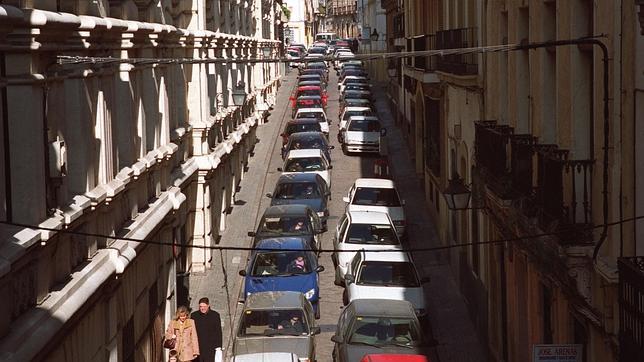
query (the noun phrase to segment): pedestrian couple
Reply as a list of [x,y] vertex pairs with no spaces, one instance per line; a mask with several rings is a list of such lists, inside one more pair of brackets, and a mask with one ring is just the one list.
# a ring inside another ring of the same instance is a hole
[[199,300],[199,310],[194,312],[190,315],[187,307],[183,306],[179,306],[176,313],[175,318],[171,320],[165,333],[166,340],[174,340],[174,346],[171,350],[169,356],[169,361],[174,362],[199,361],[200,362],[215,362],[216,349],[222,347],[222,332],[220,315],[215,311],[210,308],[209,299],[204,297]]

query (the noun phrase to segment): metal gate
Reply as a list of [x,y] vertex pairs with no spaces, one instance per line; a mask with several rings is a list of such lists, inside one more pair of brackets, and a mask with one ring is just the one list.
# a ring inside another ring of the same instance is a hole
[[620,350],[619,359],[621,362],[640,361],[644,361],[644,257],[629,257],[627,258],[619,258],[618,262],[619,278],[619,313],[620,323],[619,338]]

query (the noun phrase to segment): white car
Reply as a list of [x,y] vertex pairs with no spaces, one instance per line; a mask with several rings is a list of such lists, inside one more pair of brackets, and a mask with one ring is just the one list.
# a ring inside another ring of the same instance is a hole
[[340,131],[345,128],[348,121],[350,117],[355,116],[375,116],[374,110],[370,107],[352,106],[348,106],[350,107],[345,107],[342,113],[339,118],[340,119],[339,126]]
[[328,119],[325,112],[323,108],[301,108],[297,110],[294,119],[309,118],[315,118],[320,119],[320,126],[322,133],[328,136],[329,132],[329,126]]
[[423,284],[429,282],[429,278],[420,279],[417,271],[408,253],[400,251],[384,252],[359,251],[354,257],[345,276],[346,287],[344,300],[347,304],[356,299],[377,299],[404,300],[410,302],[413,306],[417,315],[420,320],[426,319],[427,313]]
[[378,211],[387,213],[391,219],[395,227],[399,237],[404,235],[406,222],[404,208],[404,200],[401,200],[395,186],[395,183],[391,179],[368,178],[359,178],[354,183],[348,193],[343,199],[346,204],[346,211]]
[[381,143],[385,141],[380,139],[386,136],[386,128],[381,127],[380,121],[374,116],[351,116],[344,129],[340,129],[338,137],[342,142],[342,149],[345,154],[352,152],[359,152],[380,153],[381,147]]
[[369,84],[369,80],[365,77],[359,76],[347,76],[341,81],[343,82],[338,83],[338,90],[340,90],[340,92],[343,92],[346,85],[352,83],[365,84]]
[[334,63],[334,68],[339,69],[340,65],[342,62],[355,57],[355,54],[350,51],[344,51],[344,49],[340,49],[336,54],[334,57],[336,59]]
[[344,276],[346,273],[350,262],[356,254],[356,250],[362,249],[381,250],[398,250],[402,248],[395,227],[387,213],[375,211],[351,211],[344,214],[340,219],[337,226],[333,244],[335,250],[347,250],[332,253],[332,258],[336,267],[335,284],[340,285],[344,284]]
[[325,181],[330,189],[331,185],[331,172],[332,166],[323,153],[318,149],[296,149],[288,152],[282,168],[276,169],[284,174],[289,174],[306,173],[310,172],[319,174]]

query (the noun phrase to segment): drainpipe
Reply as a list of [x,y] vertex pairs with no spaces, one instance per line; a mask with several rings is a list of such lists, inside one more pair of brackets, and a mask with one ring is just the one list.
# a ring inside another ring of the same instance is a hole
[[[609,154],[608,150],[609,138],[609,112],[608,67],[608,51],[606,45],[594,36],[593,38],[585,38],[570,40],[565,40],[531,43],[517,46],[514,50],[521,50],[573,45],[587,44],[599,47],[602,52],[603,70],[603,116],[604,120],[603,125],[603,172],[602,176],[603,186],[602,190],[603,200],[603,226],[600,237],[593,252],[593,261],[596,261],[597,256],[601,247],[607,238],[608,222],[608,160]],[[594,132],[592,126],[591,131],[590,140],[592,145],[594,137]],[[594,148],[591,153],[594,155]]]
[[[5,193],[6,221],[11,222],[12,220],[12,198],[11,175],[11,163],[9,141],[8,110],[7,85],[3,86],[0,86],[0,102],[2,102],[2,118],[4,155],[5,179]],[[4,54],[0,56],[0,81],[6,79],[6,60]]]

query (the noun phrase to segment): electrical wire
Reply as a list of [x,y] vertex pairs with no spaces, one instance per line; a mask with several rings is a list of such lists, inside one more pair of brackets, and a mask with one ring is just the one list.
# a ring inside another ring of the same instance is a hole
[[[572,231],[589,230],[620,225],[629,222],[644,219],[643,215],[603,224],[595,225],[572,229],[568,228],[559,231],[513,237],[483,241],[471,241],[454,244],[420,248],[413,248],[391,249],[389,250],[361,248],[353,249],[282,249],[233,246],[182,245],[182,247],[196,249],[223,250],[262,251],[308,251],[322,253],[349,252],[379,252],[383,253],[392,252],[425,252],[438,251],[469,246],[487,245],[511,242],[515,242],[546,237],[566,234]],[[75,231],[62,229],[62,230],[40,226],[6,221],[0,221],[0,224],[27,228],[35,230],[49,231],[73,235],[92,237],[97,237],[119,241],[129,241],[143,244],[171,247],[175,244],[153,240],[141,239]]]

